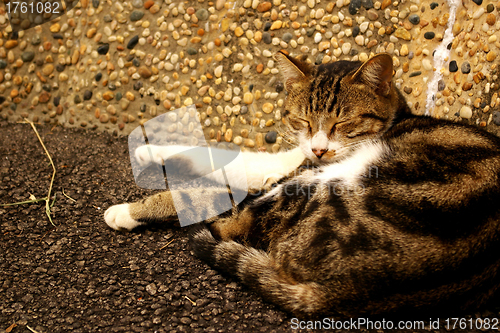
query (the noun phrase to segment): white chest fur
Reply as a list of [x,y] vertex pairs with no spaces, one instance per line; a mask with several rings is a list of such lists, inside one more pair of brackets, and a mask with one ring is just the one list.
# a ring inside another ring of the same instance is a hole
[[376,142],[368,142],[363,144],[359,147],[348,157],[336,163],[323,166],[320,168],[321,172],[317,172],[310,181],[315,182],[340,181],[348,185],[355,185],[361,177],[371,176],[378,170],[376,165],[379,160],[389,153],[389,148],[382,142],[374,141]]
[[[377,163],[385,156],[391,152],[385,143],[375,141],[364,143],[357,148],[350,156],[336,163],[329,164],[322,166],[317,169],[302,173],[299,177],[291,179],[289,181],[279,185],[258,200],[265,200],[270,197],[279,196],[283,193],[290,195],[306,195],[311,192],[305,189],[310,184],[314,184],[326,187],[335,186],[329,190],[335,193],[339,193],[344,190],[359,190],[358,186],[362,177],[378,177],[378,172]],[[301,191],[296,187],[297,183],[303,185]]]

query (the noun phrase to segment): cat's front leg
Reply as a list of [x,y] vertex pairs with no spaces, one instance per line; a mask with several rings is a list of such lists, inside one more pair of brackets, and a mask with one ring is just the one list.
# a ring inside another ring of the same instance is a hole
[[[226,185],[226,181],[229,180],[231,188],[246,190],[268,190],[277,181],[295,171],[301,164],[305,157],[300,148],[274,154],[253,152],[241,152],[241,157],[235,151],[226,151],[215,148],[210,148],[210,153],[203,147],[145,145],[136,149],[135,158],[140,165],[146,165],[151,162],[160,164],[164,161],[175,164],[179,170],[189,174],[204,176],[220,184]],[[214,172],[224,166],[225,175],[221,172]]]
[[[300,148],[296,148],[285,152],[280,152],[275,154],[251,152],[246,152],[242,153],[245,167],[246,180],[248,185],[248,189],[258,190],[262,190],[266,191],[272,188],[273,184],[274,184],[284,177],[291,176],[304,161],[305,157]],[[228,177],[237,177],[237,175],[232,175],[233,169],[228,172]]]
[[174,145],[165,146],[149,145],[144,145],[139,147],[135,151],[134,156],[136,161],[142,166],[148,165],[149,163],[162,164],[167,160],[171,160],[175,158],[177,161],[185,163],[183,170],[188,172],[191,171],[192,164],[188,156],[183,156],[182,152],[186,152],[195,147]]
[[228,172],[233,169],[231,180],[237,180],[235,184],[237,189],[245,189],[245,184],[238,175],[244,172],[245,167],[243,159],[237,159],[239,151],[223,150],[215,148],[173,145],[165,146],[145,145],[136,149],[135,154],[135,159],[140,165],[144,166],[150,163],[162,164],[163,162],[170,167],[172,167],[181,173],[207,178],[220,184],[226,185],[226,179],[219,169],[223,168]]

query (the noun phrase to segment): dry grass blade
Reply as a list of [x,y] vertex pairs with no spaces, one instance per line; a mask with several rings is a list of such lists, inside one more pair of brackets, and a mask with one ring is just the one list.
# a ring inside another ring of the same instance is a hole
[[50,213],[50,208],[54,205],[55,201],[55,196],[51,205],[49,202],[52,190],[54,180],[56,173],[56,169],[51,157],[40,136],[36,128],[32,122],[25,118],[24,117],[25,122],[31,125],[48,158],[53,169],[52,177],[50,183],[48,194],[45,198],[30,200],[26,201],[7,204],[1,204],[0,206],[9,206],[18,205],[37,202],[40,201],[46,201],[45,210],[47,215],[52,225],[55,226],[52,220]]
[[51,157],[40,136],[33,122],[29,121],[28,119],[24,118],[25,121],[30,124],[33,129],[47,156],[53,169],[53,172],[49,187],[48,193],[46,199],[46,213],[52,225],[55,226],[55,225],[52,220],[50,213],[50,206],[49,202],[51,195],[54,180],[56,173],[56,169]]
[[52,177],[50,183],[48,193],[46,197],[41,199],[32,200],[14,203],[8,204],[4,204],[0,205],[1,206],[6,206],[17,205],[36,202],[40,201],[45,200],[46,203],[45,208],[46,213],[52,225],[55,226],[52,220],[50,213],[51,213],[50,208],[54,205],[55,201],[55,195],[52,204],[49,203],[51,196],[52,189],[56,173],[56,169],[52,159],[38,132],[36,128],[32,122],[25,118],[24,119],[26,123],[30,124],[35,133],[47,156],[53,169]]
[[76,200],[72,198],[64,192],[64,189],[62,189],[62,193],[65,197],[69,199],[73,202],[76,202]]
[[37,202],[46,200],[46,198],[40,198],[40,199],[24,201],[23,202],[19,202],[7,204],[0,204],[0,206],[9,206],[25,204]]

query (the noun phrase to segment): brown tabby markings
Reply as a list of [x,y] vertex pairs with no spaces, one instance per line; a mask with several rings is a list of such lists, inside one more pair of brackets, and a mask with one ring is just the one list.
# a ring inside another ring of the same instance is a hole
[[[412,116],[404,98],[391,82],[393,69],[391,56],[378,55],[364,63],[340,61],[315,67],[279,52],[276,56],[288,93],[284,114],[291,131],[298,136],[303,153],[320,167],[314,171],[282,179],[273,190],[254,201],[250,199],[230,214],[196,227],[192,235],[192,242],[195,253],[217,269],[233,275],[268,300],[297,315],[308,316],[331,313],[351,316],[383,314],[391,312],[440,309],[459,310],[480,306],[497,291],[500,285],[500,211],[497,207],[500,197],[500,139],[476,128],[442,120]],[[167,192],[130,205],[130,217],[144,223],[174,217],[172,196],[181,194]],[[377,167],[378,177],[344,176],[341,171],[348,172],[358,165],[366,172],[370,162]],[[330,192],[331,186],[347,183],[362,186],[365,191],[355,194]],[[188,191],[182,195],[207,195],[210,190],[204,192]]]

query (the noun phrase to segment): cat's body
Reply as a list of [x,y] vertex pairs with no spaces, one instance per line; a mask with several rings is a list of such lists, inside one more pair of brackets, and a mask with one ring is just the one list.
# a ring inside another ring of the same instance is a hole
[[[215,268],[237,277],[268,300],[295,314],[309,316],[330,313],[348,316],[371,315],[410,310],[427,310],[445,305],[452,310],[465,309],[482,304],[492,296],[500,285],[500,210],[500,139],[473,127],[430,118],[412,116],[402,96],[392,85],[392,59],[386,55],[375,56],[366,63],[339,62],[317,68],[278,52],[276,57],[284,77],[288,95],[285,114],[288,123],[299,139],[301,147],[278,155],[245,153],[246,173],[251,188],[267,187],[269,182],[278,181],[271,190],[256,199],[248,200],[231,212],[197,227],[192,236],[194,252]],[[197,214],[196,209],[173,207],[173,197],[210,196],[215,202],[221,191],[208,189],[164,192],[137,203],[113,206],[105,214],[106,223],[116,229],[131,229],[141,224],[175,218],[176,214]],[[155,147],[155,158],[159,161],[177,152],[168,147]],[[313,161],[318,167],[291,175],[305,159]],[[148,156],[139,150],[136,158],[145,160]],[[192,172],[203,173],[202,167],[190,167]]]

